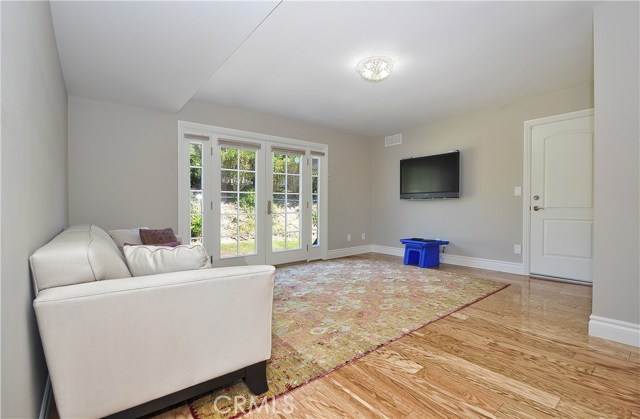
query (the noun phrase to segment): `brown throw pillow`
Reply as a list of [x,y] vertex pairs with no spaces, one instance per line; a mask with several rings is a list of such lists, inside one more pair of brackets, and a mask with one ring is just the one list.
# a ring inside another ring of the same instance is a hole
[[158,245],[177,241],[177,239],[172,228],[167,228],[165,229],[156,230],[150,229],[140,229],[139,232],[141,240],[144,245]]

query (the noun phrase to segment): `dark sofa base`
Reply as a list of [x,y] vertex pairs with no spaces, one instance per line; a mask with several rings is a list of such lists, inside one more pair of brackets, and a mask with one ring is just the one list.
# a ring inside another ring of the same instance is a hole
[[229,384],[239,379],[244,379],[246,384],[251,392],[256,395],[262,394],[269,390],[266,378],[266,360],[247,367],[179,391],[111,415],[106,417],[110,419],[138,418],[180,403],[192,398]]

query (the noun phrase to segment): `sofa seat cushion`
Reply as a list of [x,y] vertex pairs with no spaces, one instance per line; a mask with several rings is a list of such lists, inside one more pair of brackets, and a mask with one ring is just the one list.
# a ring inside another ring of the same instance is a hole
[[140,276],[207,268],[211,268],[211,262],[203,246],[195,244],[196,245],[179,245],[174,247],[146,245],[136,246],[124,246],[123,251],[129,268],[133,276]]
[[131,277],[130,273],[123,257],[115,243],[107,233],[96,225],[79,225],[68,228],[34,253],[29,259],[37,292],[48,288],[101,280]]

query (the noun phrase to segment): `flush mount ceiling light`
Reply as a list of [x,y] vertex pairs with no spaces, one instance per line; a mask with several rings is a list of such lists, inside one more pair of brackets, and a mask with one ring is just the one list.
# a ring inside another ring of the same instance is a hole
[[385,79],[390,75],[393,68],[394,62],[390,57],[384,56],[373,56],[362,59],[357,65],[356,70],[366,81],[377,82]]

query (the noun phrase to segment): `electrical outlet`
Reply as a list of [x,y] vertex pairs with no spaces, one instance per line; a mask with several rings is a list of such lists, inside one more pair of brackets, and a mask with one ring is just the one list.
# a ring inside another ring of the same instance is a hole
[[521,249],[521,245],[519,244],[514,244],[514,254],[521,254],[522,250]]
[[521,186],[517,186],[515,187],[514,188],[514,196],[521,196],[522,194],[522,188]]
[[350,242],[351,240],[351,233],[348,233],[347,236],[347,241]]
[[363,240],[367,239],[366,238],[366,234],[364,233],[362,233],[361,238]]

